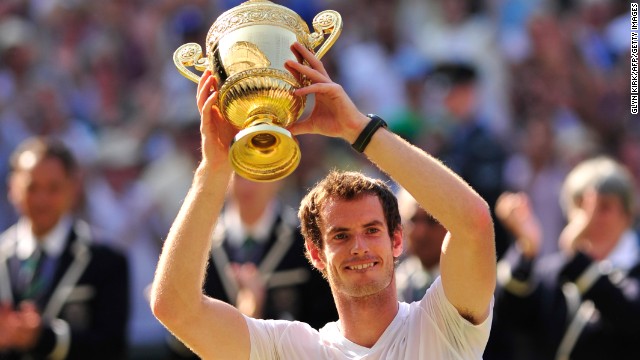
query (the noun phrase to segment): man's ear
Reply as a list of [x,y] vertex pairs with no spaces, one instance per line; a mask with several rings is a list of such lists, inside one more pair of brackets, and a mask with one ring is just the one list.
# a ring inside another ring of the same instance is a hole
[[393,255],[396,259],[397,258],[402,255],[403,249],[403,231],[401,226],[397,226],[399,227],[394,231],[392,239],[392,245]]
[[310,240],[305,239],[305,245],[311,261],[314,266],[319,270],[325,270],[326,266],[323,255],[320,249]]
[[12,205],[22,211],[22,209],[19,209],[23,197],[25,192],[22,188],[26,187],[25,183],[24,174],[19,173],[14,170],[7,178],[7,198]]

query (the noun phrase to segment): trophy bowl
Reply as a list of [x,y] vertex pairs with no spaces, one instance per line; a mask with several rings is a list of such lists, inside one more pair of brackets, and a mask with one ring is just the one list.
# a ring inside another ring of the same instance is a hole
[[298,167],[301,155],[298,143],[287,128],[299,118],[305,108],[306,98],[293,95],[296,89],[309,84],[309,80],[304,77],[298,79],[283,67],[286,59],[297,60],[289,47],[297,41],[312,51],[320,47],[315,54],[320,59],[335,42],[342,29],[341,15],[333,10],[326,10],[319,13],[313,19],[313,34],[299,15],[290,9],[266,0],[249,0],[221,14],[209,29],[206,39],[206,56],[203,56],[202,49],[198,43],[188,43],[181,46],[174,52],[173,60],[180,73],[187,78],[197,83],[201,78],[187,67],[192,67],[199,71],[210,69],[219,84],[218,106],[224,119],[240,130],[230,144],[229,159],[236,173],[252,181],[273,181],[286,177]]

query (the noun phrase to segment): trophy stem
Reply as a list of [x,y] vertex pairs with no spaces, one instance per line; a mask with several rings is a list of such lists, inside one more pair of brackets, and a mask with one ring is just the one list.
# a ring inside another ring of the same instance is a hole
[[[268,132],[262,132],[252,137],[250,141],[253,147],[262,151],[267,152],[275,146],[277,142],[277,138],[272,134]],[[258,114],[250,117],[247,121],[248,126],[244,126],[246,130],[255,126],[262,125],[274,126],[276,122],[276,117],[271,114]]]
[[261,123],[260,120],[253,121],[252,125],[239,132],[235,137],[230,147],[229,157],[234,170],[240,175],[250,180],[257,181],[272,181],[280,179],[288,175],[296,169],[301,157],[300,150],[295,139],[288,130],[273,124],[267,119],[263,119]]

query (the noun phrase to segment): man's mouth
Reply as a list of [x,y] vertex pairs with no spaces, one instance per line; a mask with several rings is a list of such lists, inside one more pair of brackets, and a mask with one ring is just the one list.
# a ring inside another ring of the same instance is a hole
[[374,262],[370,262],[372,263],[367,263],[355,265],[347,266],[346,268],[350,270],[363,270],[374,266],[377,264]]

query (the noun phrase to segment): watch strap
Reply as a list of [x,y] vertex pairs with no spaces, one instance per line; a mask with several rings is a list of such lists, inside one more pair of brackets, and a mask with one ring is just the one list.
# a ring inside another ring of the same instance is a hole
[[352,145],[353,148],[360,153],[363,153],[370,141],[373,136],[378,129],[382,127],[387,128],[388,126],[384,120],[378,116],[374,114],[369,114],[366,116],[371,119],[362,131],[356,140]]

